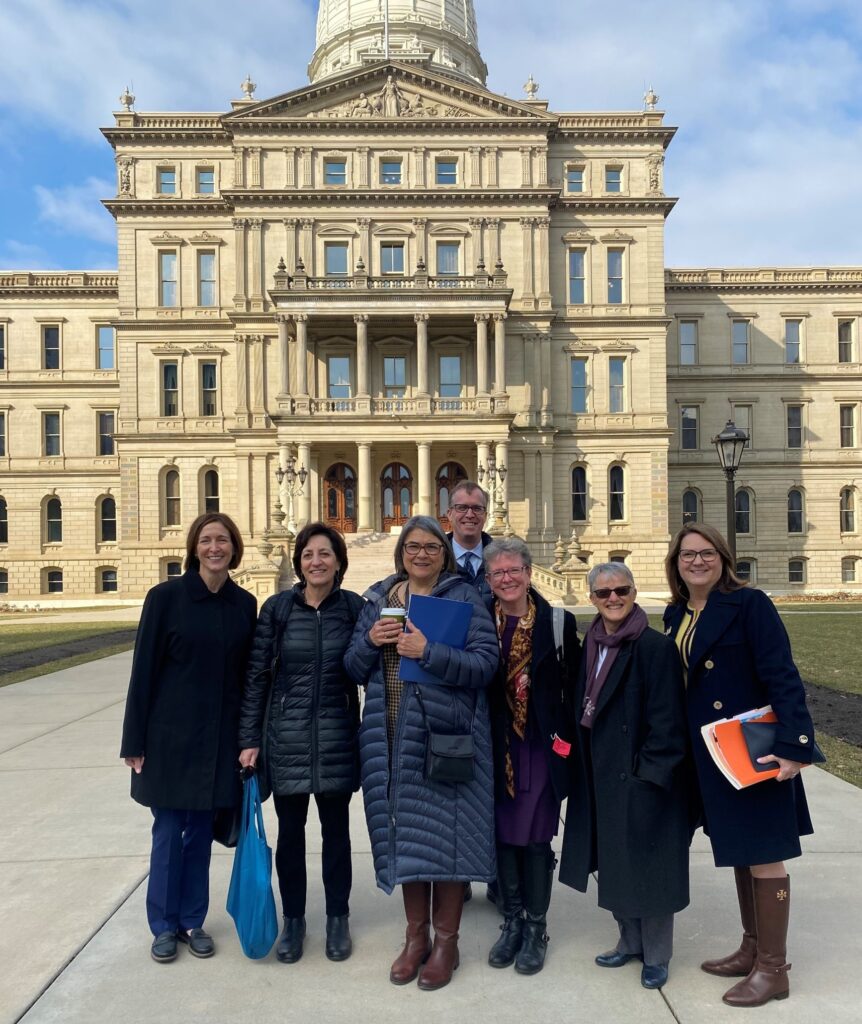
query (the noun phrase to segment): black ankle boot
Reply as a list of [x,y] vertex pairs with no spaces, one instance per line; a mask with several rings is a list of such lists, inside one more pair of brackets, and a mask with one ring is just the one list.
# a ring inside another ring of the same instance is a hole
[[497,866],[498,876],[497,885],[499,905],[504,917],[504,923],[500,926],[501,934],[489,952],[488,961],[492,967],[503,968],[510,966],[514,962],[522,943],[523,917],[521,882],[521,871],[522,849],[506,844],[497,844]]
[[303,956],[303,942],[306,930],[305,917],[296,917],[292,918],[284,917],[284,927],[276,947],[276,954],[279,961],[285,963],[295,963]]
[[530,843],[524,852],[524,902],[526,910],[522,944],[515,961],[515,971],[527,975],[538,973],[543,968],[548,944],[548,936],[546,932],[547,912],[550,902],[553,873],[556,862],[549,843],[537,844]]
[[352,941],[349,928],[348,914],[337,916],[327,916],[326,923],[326,940],[325,951],[327,958],[333,961],[344,961],[352,954]]
[[489,952],[488,961],[491,966],[497,968],[504,968],[510,966],[514,961],[521,948],[524,923],[523,917],[519,915],[515,917],[505,917],[504,922],[500,927],[501,935]]

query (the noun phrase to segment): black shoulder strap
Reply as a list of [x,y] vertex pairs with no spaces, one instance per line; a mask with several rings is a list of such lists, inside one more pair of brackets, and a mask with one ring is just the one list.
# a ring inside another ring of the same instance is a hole
[[354,624],[357,620],[366,601],[362,596],[351,591],[343,591],[351,619]]
[[293,589],[278,594],[275,604],[274,615],[276,628],[273,637],[271,662],[274,680],[276,672],[278,660],[280,653],[281,645],[286,627],[294,602]]

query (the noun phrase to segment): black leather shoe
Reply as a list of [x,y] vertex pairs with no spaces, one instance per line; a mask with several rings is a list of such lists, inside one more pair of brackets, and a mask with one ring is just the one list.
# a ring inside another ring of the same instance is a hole
[[622,953],[617,950],[612,950],[595,956],[595,963],[602,967],[615,968],[623,966],[633,960],[641,960],[643,955],[637,954]]
[[651,989],[659,989],[663,987],[668,979],[668,968],[667,964],[651,965],[644,964],[641,974],[641,983],[644,988]]
[[155,937],[151,946],[151,955],[154,960],[158,962],[169,962],[174,960],[177,955],[177,934],[168,930]]
[[489,965],[496,968],[505,968],[512,965],[521,948],[524,923],[523,917],[518,915],[505,918],[504,922],[500,927],[501,935],[490,950],[488,958]]
[[285,963],[295,963],[303,956],[303,942],[306,931],[306,925],[305,918],[289,918],[285,917],[283,930],[276,946],[276,954],[279,961]]
[[531,975],[538,973],[543,969],[549,938],[545,931],[545,920],[531,921],[528,916],[524,924],[522,943],[515,959],[515,971],[520,974]]
[[339,916],[327,916],[326,923],[326,937],[325,952],[328,959],[335,962],[346,960],[352,953],[352,942],[349,928],[348,915]]
[[206,931],[201,928],[192,928],[190,932],[180,931],[177,935],[177,940],[188,945],[190,951],[195,957],[202,958],[208,958],[214,955],[215,949],[213,939]]

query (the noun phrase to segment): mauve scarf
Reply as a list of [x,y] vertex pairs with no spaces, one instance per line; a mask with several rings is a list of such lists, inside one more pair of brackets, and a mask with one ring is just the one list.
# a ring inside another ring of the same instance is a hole
[[[586,688],[581,725],[586,728],[592,728],[592,719],[601,691],[622,644],[637,639],[649,625],[646,613],[636,604],[615,633],[607,634],[601,614],[597,614],[586,634]],[[601,668],[597,669],[600,646],[607,648],[607,653],[602,663]]]

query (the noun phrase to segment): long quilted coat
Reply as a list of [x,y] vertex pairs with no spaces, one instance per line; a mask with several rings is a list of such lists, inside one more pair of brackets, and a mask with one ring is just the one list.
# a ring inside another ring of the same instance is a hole
[[474,710],[475,777],[470,783],[450,784],[430,782],[424,778],[426,732],[413,683],[404,686],[391,753],[387,740],[382,652],[368,640],[367,635],[398,576],[376,584],[364,595],[368,600],[359,618],[345,658],[346,669],[355,682],[367,687],[360,737],[360,759],[363,795],[378,887],[390,894],[396,885],[414,881],[490,881],[495,878],[493,790],[493,761],[486,688],[494,677],[500,655],[494,625],[476,589],[456,575],[445,574],[439,579],[433,595],[469,603],[474,606],[465,651],[437,642],[428,644],[420,665],[439,679],[440,686],[422,684],[422,695],[431,730],[451,733],[468,731]]

